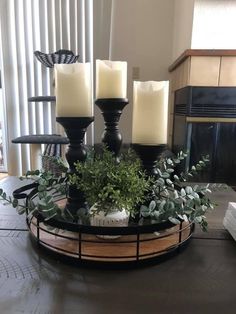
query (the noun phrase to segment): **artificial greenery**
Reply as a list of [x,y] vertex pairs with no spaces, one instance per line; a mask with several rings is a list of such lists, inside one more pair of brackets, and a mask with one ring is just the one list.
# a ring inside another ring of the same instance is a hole
[[59,177],[50,171],[39,170],[29,171],[24,176],[20,177],[20,180],[24,180],[29,183],[30,192],[33,195],[29,199],[19,200],[15,197],[9,196],[0,188],[0,197],[6,204],[10,204],[16,209],[19,214],[23,214],[25,213],[29,216],[36,214],[40,214],[44,219],[46,221],[56,216],[64,217],[66,213],[62,212],[62,209],[55,202],[55,198],[66,194],[68,177],[67,172],[68,168],[56,157],[51,157],[52,161],[59,167],[60,167],[61,173]]
[[105,148],[97,155],[94,150],[88,159],[84,162],[77,162],[75,165],[76,173],[70,177],[70,183],[75,185],[84,192],[86,199],[90,206],[96,204],[96,209],[93,213],[101,211],[108,213],[111,209],[126,210],[133,216],[134,216],[137,210],[137,205],[143,202],[147,191],[150,185],[150,181],[142,170],[140,160],[135,157],[131,150],[126,153],[121,155],[119,164],[112,153]]
[[148,178],[141,169],[140,160],[130,151],[122,155],[118,164],[112,153],[105,149],[101,153],[97,153],[93,150],[89,152],[87,160],[83,163],[79,162],[76,163],[76,172],[73,176],[68,174],[68,169],[58,158],[52,157],[52,161],[61,167],[61,172],[60,176],[56,175],[49,171],[38,170],[32,171],[28,171],[22,180],[29,180],[35,184],[32,195],[26,202],[7,195],[1,188],[0,190],[0,198],[17,209],[19,214],[23,214],[32,215],[41,214],[45,221],[57,216],[64,220],[77,221],[81,217],[74,217],[65,209],[60,208],[55,201],[55,197],[65,196],[67,192],[69,184],[75,184],[79,189],[83,191],[89,206],[96,205],[96,212],[103,211],[106,213],[113,209],[126,210],[131,214],[131,218],[138,220],[140,224],[147,222],[158,223],[168,221],[178,225],[181,221],[188,221],[200,224],[203,230],[207,230],[206,212],[213,209],[214,205],[209,198],[209,194],[215,185],[207,185],[198,184],[186,185],[186,182],[200,171],[204,169],[209,161],[208,157],[204,157],[194,166],[188,171],[177,175],[176,168],[188,155],[182,151],[175,156],[170,158],[162,158],[157,162],[156,167],[157,174],[155,178]]
[[[205,168],[209,161],[208,156],[202,158],[196,165],[191,167],[190,171],[182,172],[178,176],[175,171],[176,166],[180,164],[187,156],[187,153],[180,151],[177,156],[170,158],[162,158],[158,161],[156,169],[157,171],[157,176],[148,195],[147,205],[141,205],[140,214],[141,219],[146,218],[152,219],[152,222],[163,222],[168,220],[175,224],[179,224],[182,221],[188,221],[200,224],[201,228],[205,231],[207,230],[206,212],[213,209],[214,205],[209,198],[209,193],[211,193],[210,184],[203,185],[195,184],[191,186],[185,183],[189,178],[194,177],[197,173]],[[213,184],[211,188],[215,188]]]

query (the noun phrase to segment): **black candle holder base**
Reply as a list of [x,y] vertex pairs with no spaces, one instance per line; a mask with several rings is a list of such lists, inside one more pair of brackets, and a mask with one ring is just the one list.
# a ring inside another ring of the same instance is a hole
[[128,103],[128,99],[124,98],[103,98],[95,100],[95,104],[100,108],[102,114],[104,118],[105,127],[104,131],[102,135],[102,141],[110,151],[114,153],[115,157],[119,160],[119,155],[122,142],[122,137],[120,132],[119,131],[118,125],[122,111],[124,108]]
[[[94,121],[94,117],[57,117],[56,120],[59,123],[64,127],[66,135],[67,135],[69,140],[69,144],[68,149],[66,153],[66,158],[68,162],[69,166],[69,173],[71,174],[75,173],[75,162],[79,161],[82,162],[86,161],[87,153],[84,144],[84,137],[87,127]],[[66,208],[72,215],[76,215],[77,211],[81,208],[87,208],[87,204],[83,192],[79,190],[76,186],[70,184],[68,191]]]
[[135,151],[140,158],[142,162],[143,167],[147,174],[147,175],[156,177],[155,176],[157,175],[156,164],[156,163],[158,159],[167,147],[168,146],[164,144],[156,145],[149,145],[139,144],[133,143],[135,144],[131,144],[131,148]]
[[72,185],[70,185],[68,189],[67,201],[65,207],[66,211],[70,213],[72,216],[76,217],[79,209],[84,208],[87,212],[89,209],[89,208],[83,192],[79,190],[76,186]]

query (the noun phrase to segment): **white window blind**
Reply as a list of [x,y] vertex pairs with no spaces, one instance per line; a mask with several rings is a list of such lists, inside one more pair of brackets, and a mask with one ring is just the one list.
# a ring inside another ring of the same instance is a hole
[[[0,31],[2,62],[2,74],[6,116],[7,131],[8,171],[10,175],[18,175],[23,173],[30,168],[29,159],[29,147],[26,145],[12,144],[11,140],[22,135],[35,134],[46,134],[55,133],[58,129],[55,119],[55,104],[47,103],[28,103],[28,97],[37,96],[46,96],[54,94],[53,85],[53,70],[45,67],[34,56],[34,51],[38,50],[47,53],[51,53],[61,49],[66,49],[71,50],[76,54],[80,55],[79,62],[87,62],[93,60],[93,0],[0,0]],[[87,142],[92,145],[93,137],[93,131],[91,126],[87,133]]]

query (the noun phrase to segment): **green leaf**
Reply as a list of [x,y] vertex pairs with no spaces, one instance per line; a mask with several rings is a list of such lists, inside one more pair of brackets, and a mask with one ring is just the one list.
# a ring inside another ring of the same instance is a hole
[[174,180],[179,181],[181,179],[176,175],[173,176]]
[[173,183],[170,179],[166,179],[166,183],[171,186]]
[[188,186],[186,188],[185,186],[185,191],[187,194],[191,194],[193,191],[192,187]]
[[168,210],[172,210],[176,207],[175,206],[174,202],[170,201],[169,200],[166,204],[166,209]]
[[173,173],[174,171],[174,169],[173,168],[170,168],[166,169],[166,172],[169,173]]
[[56,216],[57,213],[53,213],[53,214],[47,217],[45,217],[45,221],[47,221],[51,219]]
[[166,161],[168,165],[173,165],[173,163],[172,159],[168,158]]
[[202,221],[202,216],[199,216],[194,218],[194,222],[195,222],[200,224]]
[[160,211],[162,211],[166,203],[166,200],[165,200],[161,201],[161,202],[158,207]]
[[196,164],[196,170],[198,171],[202,170],[202,168],[200,164]]
[[149,205],[149,210],[152,211],[154,210],[156,206],[156,202],[152,200]]
[[194,196],[190,194],[188,194],[187,197],[188,198],[192,200],[194,199]]
[[158,220],[160,216],[160,211],[154,211],[153,216],[156,217],[154,218]]
[[193,192],[192,194],[194,198],[195,199],[199,200],[200,198],[198,193],[197,192]]
[[174,224],[180,224],[180,221],[177,219],[173,217],[168,217],[168,220]]
[[150,210],[147,206],[143,205],[142,205],[140,209],[140,214],[144,217],[148,217],[150,214]]
[[157,185],[162,186],[166,183],[165,182],[163,178],[159,178],[156,182]]
[[27,208],[19,207],[17,209],[18,214],[21,215],[25,213],[26,209]]
[[47,205],[46,201],[44,200],[46,199],[40,199],[38,202],[38,206],[46,207]]
[[46,186],[42,185],[39,185],[38,187],[38,191],[41,192],[45,191],[46,190]]
[[178,194],[177,190],[174,190],[174,199],[175,199],[179,198],[179,194]]
[[164,197],[164,195],[168,197],[170,194],[168,190],[169,189],[165,189],[162,191],[163,195]]
[[12,202],[13,209],[14,207],[15,209],[18,205],[18,199],[14,198]]
[[166,179],[170,177],[170,174],[166,172],[163,172],[161,177],[165,179]]
[[174,159],[174,163],[177,164],[181,163],[180,162],[180,159],[176,159],[178,158]]

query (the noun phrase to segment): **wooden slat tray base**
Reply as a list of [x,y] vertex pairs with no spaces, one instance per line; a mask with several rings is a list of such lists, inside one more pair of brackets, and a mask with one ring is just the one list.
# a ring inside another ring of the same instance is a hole
[[[47,228],[44,223],[40,223],[39,238],[40,244],[55,252],[67,256],[77,258],[77,259],[104,262],[124,262],[149,259],[166,253],[173,248],[177,248],[179,243],[188,239],[191,235],[191,228],[190,224],[186,222],[182,224],[182,231],[179,233],[180,226],[178,225],[160,232],[156,233],[140,234],[139,241],[137,241],[137,235],[126,235],[122,236],[117,239],[101,239],[95,235],[82,233],[80,235],[80,242],[79,239],[79,233],[62,230],[54,231],[49,230],[52,234],[48,233]],[[36,219],[34,218],[30,224],[30,230],[33,236],[37,239],[37,230]]]

